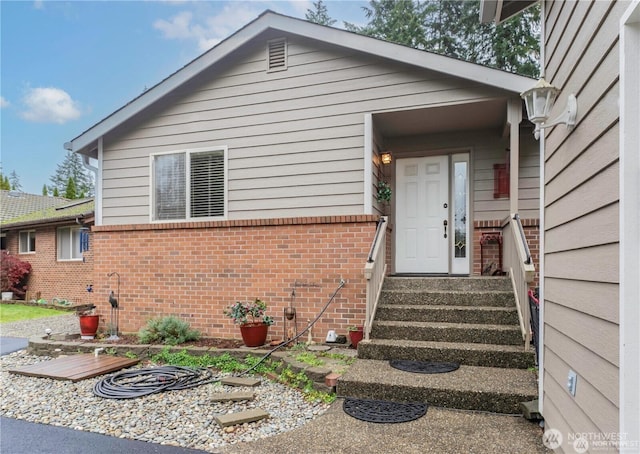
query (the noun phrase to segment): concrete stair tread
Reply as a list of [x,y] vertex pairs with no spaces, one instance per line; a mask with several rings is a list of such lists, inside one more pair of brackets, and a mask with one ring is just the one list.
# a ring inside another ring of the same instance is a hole
[[358,359],[338,381],[338,389],[341,390],[340,381],[347,382],[352,381],[365,384],[378,384],[384,386],[396,386],[422,388],[429,390],[467,391],[478,393],[515,394],[537,398],[538,389],[535,372],[524,369],[510,369],[461,365],[458,370],[449,373],[439,374],[418,374],[398,370],[390,366],[388,361]]
[[515,331],[520,332],[519,326],[513,325],[488,324],[466,323],[436,322],[403,321],[385,321],[379,320],[374,322],[374,326],[390,326],[405,327],[409,326],[417,328],[433,328],[446,329],[450,328],[461,329],[477,329],[503,331]]
[[516,352],[514,353],[524,352],[523,346],[496,344],[470,343],[463,343],[428,341],[405,340],[387,339],[371,339],[368,341],[360,341],[365,344],[369,343],[373,345],[403,347],[425,348],[445,350],[450,349],[477,351],[508,352]]
[[479,306],[465,306],[443,305],[417,305],[395,304],[386,304],[382,303],[378,305],[378,309],[401,310],[411,309],[425,311],[453,311],[476,312],[502,312],[504,313],[517,312],[516,307]]
[[383,287],[382,292],[385,293],[414,294],[455,294],[459,295],[464,294],[471,294],[487,295],[504,294],[513,295],[513,290],[453,290],[431,289],[408,289],[386,288]]

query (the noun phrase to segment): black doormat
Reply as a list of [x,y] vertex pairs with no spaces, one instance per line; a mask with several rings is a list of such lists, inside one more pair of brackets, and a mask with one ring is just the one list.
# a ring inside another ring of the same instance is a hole
[[376,400],[349,398],[345,398],[343,405],[344,412],[357,419],[368,422],[377,423],[399,423],[413,421],[425,415],[429,406],[425,403],[414,402],[404,403]]
[[434,374],[451,372],[456,370],[460,367],[458,363],[448,362],[417,361],[407,360],[390,360],[389,363],[391,367],[404,371],[425,374]]

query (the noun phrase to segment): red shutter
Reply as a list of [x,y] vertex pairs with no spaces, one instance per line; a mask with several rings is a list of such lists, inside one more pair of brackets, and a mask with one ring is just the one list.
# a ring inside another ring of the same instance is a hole
[[506,164],[494,164],[494,198],[508,198],[510,194],[509,191],[510,185],[510,181],[508,169]]

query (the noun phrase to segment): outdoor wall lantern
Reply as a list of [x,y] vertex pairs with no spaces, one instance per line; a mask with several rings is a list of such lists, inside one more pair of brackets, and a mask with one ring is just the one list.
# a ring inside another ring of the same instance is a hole
[[577,110],[577,100],[574,94],[568,95],[567,104],[562,113],[555,119],[548,121],[549,114],[553,108],[556,98],[560,90],[547,82],[542,78],[537,82],[535,86],[521,94],[521,98],[524,99],[529,120],[535,124],[534,136],[538,140],[540,130],[546,128],[560,124],[565,124],[570,131],[575,125]]
[[392,161],[392,156],[390,152],[383,152],[380,156],[382,164],[387,165],[391,163]]

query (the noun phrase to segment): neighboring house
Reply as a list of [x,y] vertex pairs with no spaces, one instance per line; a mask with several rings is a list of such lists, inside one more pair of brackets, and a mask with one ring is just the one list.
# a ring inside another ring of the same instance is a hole
[[[380,215],[389,215],[389,272],[410,274],[477,275],[494,260],[496,243],[480,249],[481,234],[498,231],[509,214],[519,212],[532,243],[537,244],[539,213],[539,151],[529,122],[521,123],[522,105],[519,93],[535,84],[532,79],[284,16],[269,11],[68,143],[64,148],[97,160],[96,221],[94,229],[95,286],[100,309],[107,311],[106,296],[113,285],[107,273],[118,272],[121,277],[121,330],[136,331],[151,317],[175,313],[209,336],[238,337],[238,331],[223,315],[223,308],[238,300],[264,299],[281,335],[283,309],[291,303],[295,305],[300,328],[317,315],[342,278],[347,283],[313,331],[317,341],[331,328],[346,334],[347,326],[363,323],[366,293],[363,271]],[[388,181],[394,193],[388,205],[375,200],[379,181]],[[381,155],[390,151],[392,163],[382,164]]]
[[[543,226],[543,257],[540,274],[543,300],[541,339],[544,345],[540,371],[540,404],[547,428],[559,430],[564,439],[559,449],[565,452],[593,452],[605,449],[638,452],[640,448],[640,173],[640,4],[637,0],[597,2],[543,2],[542,50],[545,80],[562,90],[553,113],[560,113],[570,93],[577,97],[577,124],[570,132],[561,126],[545,131],[539,142],[544,155]],[[534,2],[483,1],[484,20],[501,20]],[[575,394],[570,393],[568,383],[575,376]]]
[[[37,211],[67,203],[67,199],[60,197],[52,197],[25,193],[20,191],[8,190],[0,190],[0,225],[6,221],[21,216]],[[6,237],[4,231],[0,231],[0,238],[2,242],[0,249],[6,249]]]
[[86,289],[93,279],[93,255],[90,229],[94,220],[94,199],[71,200],[59,199],[57,205],[25,214],[2,222],[1,227],[6,242],[5,249],[31,264],[32,268],[27,281],[28,295],[35,298],[38,293],[41,298],[51,302],[54,298],[79,303],[90,302],[91,298]]

